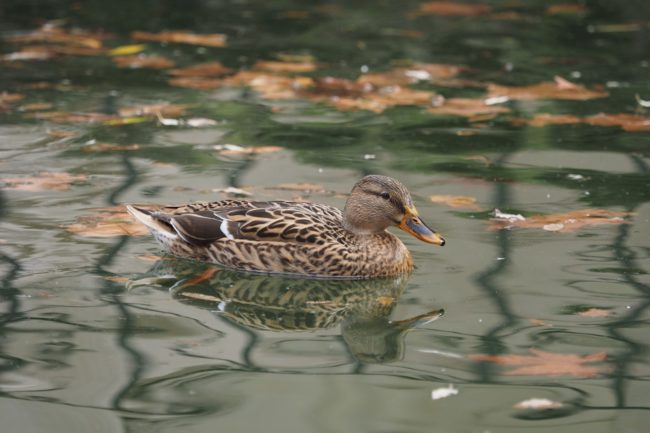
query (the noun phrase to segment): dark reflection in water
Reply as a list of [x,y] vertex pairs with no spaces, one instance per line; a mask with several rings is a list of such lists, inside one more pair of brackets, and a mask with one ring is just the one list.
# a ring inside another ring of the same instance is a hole
[[340,325],[341,335],[350,353],[359,361],[369,363],[384,363],[399,360],[403,357],[405,333],[416,326],[436,320],[445,312],[441,308],[405,319],[396,321],[390,320],[390,316],[407,284],[407,277],[361,281],[341,281],[311,280],[249,274],[225,270],[176,259],[166,259],[158,262],[152,270],[155,274],[175,275],[178,279],[170,289],[171,293],[181,301],[212,310],[217,309],[233,323],[250,329],[281,332],[314,331],[329,329]]

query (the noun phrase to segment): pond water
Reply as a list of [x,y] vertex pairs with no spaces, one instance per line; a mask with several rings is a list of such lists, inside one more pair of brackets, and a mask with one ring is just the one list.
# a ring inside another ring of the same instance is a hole
[[[6,432],[345,432],[643,432],[650,421],[650,113],[650,5],[647,1],[607,2],[486,1],[482,3],[241,1],[139,2],[31,2],[4,0],[0,6],[0,379],[0,419]],[[125,203],[179,203],[236,197],[309,200],[342,207],[353,183],[368,172],[393,176],[409,187],[422,218],[447,238],[443,249],[396,232],[413,253],[416,271],[396,280],[329,282],[238,273],[163,255],[152,237],[140,234],[119,206]],[[227,69],[193,73],[183,68],[218,61]]]

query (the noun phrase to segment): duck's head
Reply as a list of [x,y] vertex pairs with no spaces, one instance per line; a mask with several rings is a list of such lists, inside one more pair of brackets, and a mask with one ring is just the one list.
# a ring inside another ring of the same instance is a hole
[[395,179],[386,176],[376,175],[367,175],[355,184],[345,206],[343,220],[344,227],[351,232],[358,234],[366,234],[379,233],[391,226],[396,226],[417,238],[425,242],[443,246],[446,242],[440,235],[430,229],[420,218],[409,193],[405,186]]

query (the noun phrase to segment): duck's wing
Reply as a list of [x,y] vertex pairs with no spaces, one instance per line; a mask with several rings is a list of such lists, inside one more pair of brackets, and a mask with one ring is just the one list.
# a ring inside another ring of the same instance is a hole
[[158,211],[150,211],[149,216],[167,226],[188,243],[199,246],[203,246],[219,240],[243,240],[265,242],[291,242],[321,244],[340,237],[342,215],[340,210],[324,205],[310,203],[229,201],[197,204],[174,208],[168,207]]

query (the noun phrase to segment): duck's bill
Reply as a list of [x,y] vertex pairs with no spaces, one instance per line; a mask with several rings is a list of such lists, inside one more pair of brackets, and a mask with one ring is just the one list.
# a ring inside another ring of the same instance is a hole
[[402,220],[398,227],[404,231],[425,242],[441,246],[445,246],[445,239],[437,233],[431,230],[419,217],[416,212],[407,210],[407,213]]

